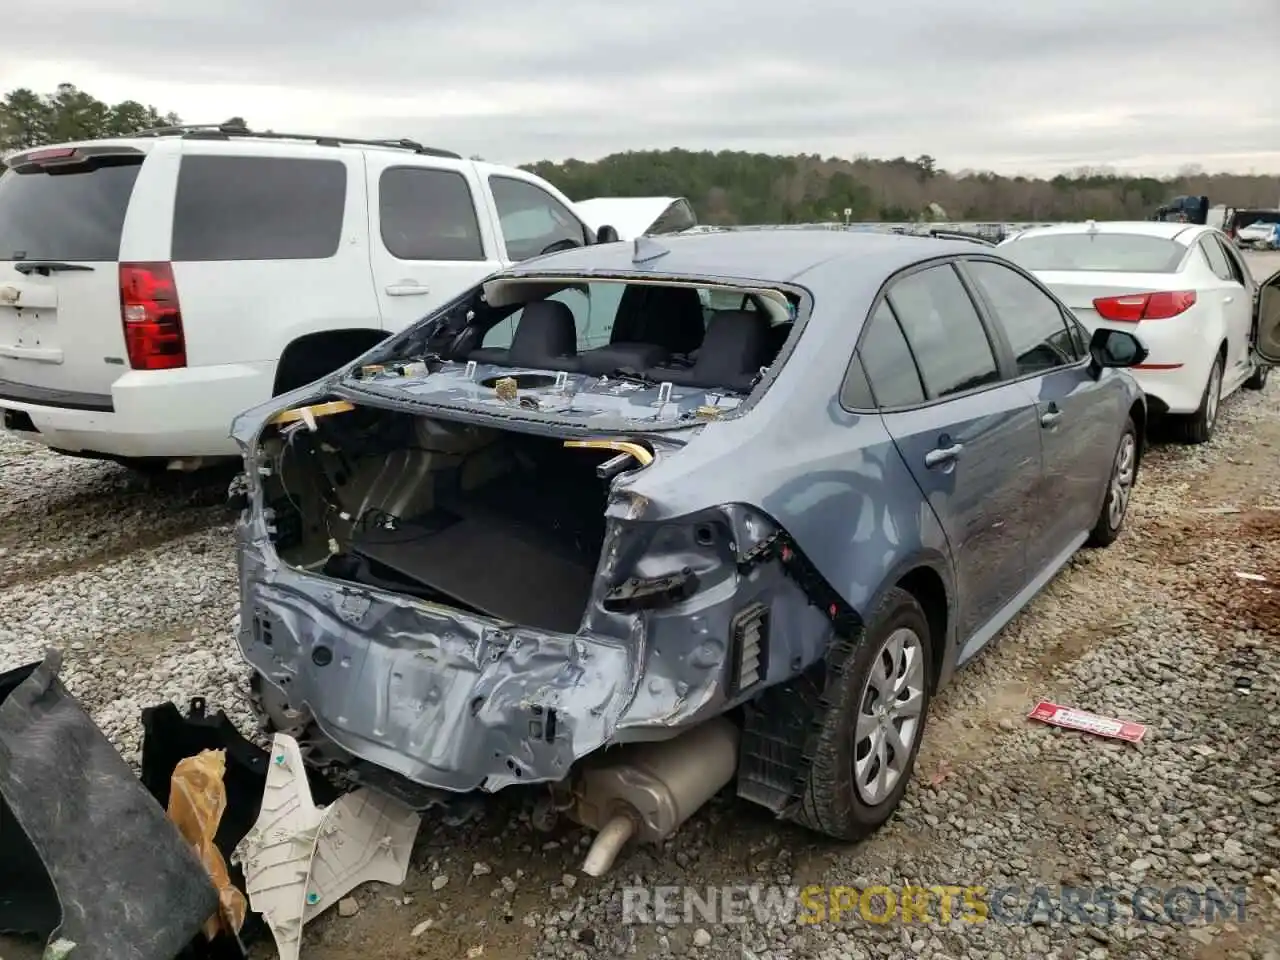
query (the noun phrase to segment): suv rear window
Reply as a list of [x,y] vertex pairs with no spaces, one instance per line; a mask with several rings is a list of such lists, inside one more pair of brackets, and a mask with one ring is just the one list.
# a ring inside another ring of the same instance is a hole
[[1017,238],[1000,245],[1000,253],[1028,271],[1061,271],[1171,273],[1175,272],[1190,248],[1173,240],[1138,234],[1104,233],[1064,233]]
[[0,260],[114,261],[118,258],[125,216],[143,158],[139,157],[97,166],[74,167],[54,172],[40,171],[19,173],[8,169],[0,175]]
[[171,259],[177,262],[328,259],[336,254],[340,242],[346,201],[347,166],[339,160],[268,157],[187,155],[181,161],[175,202]]

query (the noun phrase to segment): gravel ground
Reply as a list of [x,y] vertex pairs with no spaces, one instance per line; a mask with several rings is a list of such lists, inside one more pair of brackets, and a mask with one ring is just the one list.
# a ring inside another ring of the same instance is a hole
[[[378,956],[397,958],[685,956],[761,960],[792,958],[1172,958],[1280,960],[1280,652],[1280,382],[1264,393],[1241,393],[1224,403],[1219,435],[1203,448],[1156,445],[1144,466],[1125,536],[1107,551],[1085,551],[934,703],[916,776],[898,815],[872,839],[854,847],[829,844],[724,797],[712,802],[663,850],[635,849],[602,881],[576,873],[588,836],[571,826],[538,834],[515,801],[494,800],[477,824],[424,823],[406,887],[358,890],[355,916],[326,915],[307,929],[304,960]],[[249,730],[243,668],[232,639],[236,611],[230,516],[220,504],[226,478],[144,481],[115,466],[72,460],[0,436],[0,671],[37,658],[50,643],[68,651],[63,679],[128,758],[137,758],[139,710],[157,701],[203,695]],[[660,926],[621,923],[621,889],[653,885],[1008,886],[1020,889],[1019,915],[1035,885],[1109,887],[1117,891],[1117,923],[1097,914],[1038,916],[1033,923],[942,921],[872,924],[850,913],[841,922],[807,925],[777,920],[720,925],[703,920]],[[1191,924],[1134,921],[1127,891],[1176,886],[1249,891],[1245,919]],[[1135,746],[1059,731],[1023,719],[1039,698],[1149,724],[1147,740]],[[0,938],[0,953],[11,959],[30,950]]]

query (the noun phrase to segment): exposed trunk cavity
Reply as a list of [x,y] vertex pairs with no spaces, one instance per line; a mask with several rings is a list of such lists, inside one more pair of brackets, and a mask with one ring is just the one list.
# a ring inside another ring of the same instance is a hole
[[262,443],[263,460],[273,469],[265,484],[267,504],[274,513],[275,546],[283,562],[331,577],[392,591],[510,623],[562,633],[576,632],[587,608],[605,534],[610,471],[597,472],[604,463],[620,458],[617,450],[567,447],[562,440],[362,407],[319,417],[303,417],[285,425]]

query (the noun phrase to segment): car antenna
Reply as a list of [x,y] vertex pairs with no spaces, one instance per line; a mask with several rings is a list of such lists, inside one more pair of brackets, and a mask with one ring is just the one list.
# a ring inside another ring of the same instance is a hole
[[634,239],[633,263],[640,263],[650,261],[666,255],[670,252],[667,248],[646,237],[642,236]]

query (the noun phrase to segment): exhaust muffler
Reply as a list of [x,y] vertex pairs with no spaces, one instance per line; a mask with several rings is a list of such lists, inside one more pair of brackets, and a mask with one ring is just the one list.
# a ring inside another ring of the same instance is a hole
[[600,764],[583,769],[576,791],[577,801],[573,811],[574,819],[598,832],[581,868],[588,876],[601,876],[610,868],[627,841],[634,837],[646,842],[660,842],[673,834],[680,826],[733,778],[737,766],[739,735],[738,727],[722,716],[702,724],[671,740],[626,745],[610,752],[614,755]]

